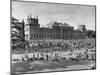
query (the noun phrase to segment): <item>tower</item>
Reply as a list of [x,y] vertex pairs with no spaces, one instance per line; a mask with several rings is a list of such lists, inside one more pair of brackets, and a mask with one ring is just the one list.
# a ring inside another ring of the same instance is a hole
[[22,23],[22,39],[24,42],[25,38],[25,29],[24,31],[25,25],[24,27],[25,23],[23,18]]
[[[38,22],[38,16],[31,17],[33,16],[30,15],[32,14],[28,15],[27,20],[27,22],[25,26],[25,38],[26,40],[30,40],[36,32],[34,31],[37,31],[39,29],[40,25]],[[38,34],[38,33],[37,32],[37,34]]]
[[39,23],[38,16],[34,16],[34,17],[33,19],[31,15],[32,14],[28,15],[27,20],[27,24],[30,24],[34,26],[39,26]]
[[87,30],[86,29],[85,25],[78,25],[78,30],[83,31]]
[[36,16],[36,20],[35,18],[36,21],[36,24],[38,24],[38,16]]

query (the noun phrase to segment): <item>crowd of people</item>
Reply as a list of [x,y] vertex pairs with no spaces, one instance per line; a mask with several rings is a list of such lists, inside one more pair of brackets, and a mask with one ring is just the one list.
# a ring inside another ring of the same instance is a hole
[[36,40],[38,41],[34,40],[29,41],[29,44],[31,49],[29,50],[39,50],[44,51],[46,49],[50,51],[53,51],[51,50],[52,48],[54,52],[56,50],[63,51],[64,50],[68,51],[68,50],[72,51],[77,49],[80,50],[84,48],[85,50],[90,49],[95,49],[95,39],[82,39],[80,40]]
[[57,58],[72,59],[91,59],[95,60],[95,39],[83,39],[79,40],[36,40],[38,41],[34,40],[29,41],[30,48],[26,53],[24,57],[22,57],[23,61],[25,57],[26,58],[29,59],[29,57],[33,59],[35,58],[36,59],[46,59],[48,60],[50,58],[56,59]]
[[[95,62],[96,53],[95,46],[96,48],[95,39],[83,39],[79,40],[36,40],[38,41],[34,40],[29,41],[29,43],[30,49],[29,47],[25,54],[20,55],[16,54],[16,56],[12,55],[12,62],[15,62],[13,63],[17,62],[30,61],[34,62],[35,61],[45,61],[45,60],[49,62],[56,62],[54,61],[60,62],[64,62],[68,63],[70,61],[78,62],[82,60],[83,62],[83,60],[87,60]],[[95,68],[95,65],[91,66]]]

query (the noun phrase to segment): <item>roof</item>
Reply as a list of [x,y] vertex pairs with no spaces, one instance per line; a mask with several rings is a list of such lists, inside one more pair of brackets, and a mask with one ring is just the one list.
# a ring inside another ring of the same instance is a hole
[[46,25],[50,26],[54,26],[63,27],[71,27],[72,28],[72,26],[70,26],[70,25],[66,23],[62,23],[58,22],[54,21],[56,22],[51,22]]

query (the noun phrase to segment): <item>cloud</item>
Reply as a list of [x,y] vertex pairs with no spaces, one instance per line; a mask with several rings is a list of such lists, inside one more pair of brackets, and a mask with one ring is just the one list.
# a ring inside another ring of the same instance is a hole
[[67,22],[75,26],[76,25],[80,23],[81,22],[88,24],[87,27],[93,28],[94,27],[95,29],[95,7],[93,6],[85,6],[77,5],[57,4],[45,3],[31,2],[27,2],[13,1],[12,3],[13,13],[12,13],[15,17],[20,18],[26,18],[26,16],[28,16],[31,12],[32,16],[36,16],[36,15],[40,17],[39,20],[41,24],[46,24],[46,23],[51,21],[53,19],[63,22]]

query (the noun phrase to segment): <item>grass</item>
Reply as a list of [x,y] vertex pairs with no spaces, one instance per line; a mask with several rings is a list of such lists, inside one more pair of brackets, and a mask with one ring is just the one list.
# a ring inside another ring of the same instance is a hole
[[[68,66],[77,65],[84,65],[89,64],[89,61],[81,61],[83,62],[77,61],[72,61],[74,60],[66,62],[54,61],[50,62],[46,60],[42,61],[28,61],[20,62],[12,64],[12,73],[17,73],[18,72],[22,73],[26,73],[30,71],[34,71],[33,72],[37,71],[41,71],[45,69],[53,70],[54,68],[54,70],[58,68],[60,68],[64,69],[65,67],[65,70]],[[32,63],[32,66],[31,64],[32,69],[29,68],[29,63]]]

